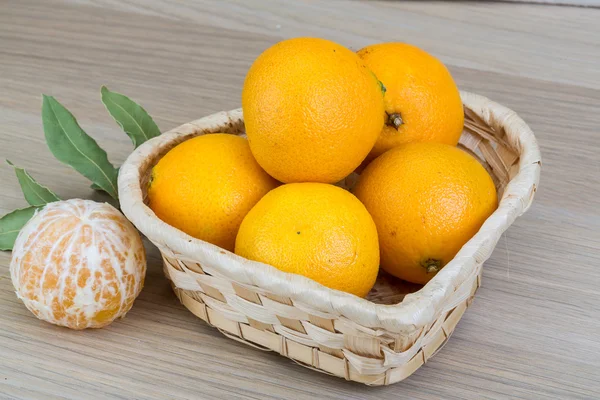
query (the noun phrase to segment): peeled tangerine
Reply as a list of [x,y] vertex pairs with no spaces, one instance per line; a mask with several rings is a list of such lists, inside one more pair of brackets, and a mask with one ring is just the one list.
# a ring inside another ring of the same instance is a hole
[[23,227],[15,243],[10,268],[12,281],[17,295],[31,312],[44,321],[74,329],[100,328],[125,315],[142,289],[146,270],[145,252],[139,234],[129,221],[117,210],[109,204],[77,199],[48,204]]

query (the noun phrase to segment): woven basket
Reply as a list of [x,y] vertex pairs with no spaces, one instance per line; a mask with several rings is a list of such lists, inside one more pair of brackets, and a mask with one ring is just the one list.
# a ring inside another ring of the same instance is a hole
[[[382,273],[370,294],[364,299],[327,288],[305,277],[282,272],[271,266],[248,260],[186,234],[158,219],[146,203],[146,189],[151,169],[165,153],[179,143],[201,134],[222,132],[240,135],[245,133],[241,109],[218,113],[183,125],[145,143],[132,153],[121,168],[119,179],[119,193],[122,210],[135,226],[159,248],[164,262],[164,270],[182,304],[194,314],[229,337],[255,347],[275,351],[310,368],[350,380],[372,385],[386,385],[403,380],[426,362],[448,339],[481,283],[482,264],[491,254],[502,233],[531,205],[538,182],[540,170],[540,153],[532,131],[514,112],[481,96],[462,92],[466,119],[460,146],[478,157],[493,177],[501,200],[498,208],[486,221],[479,231],[429,283],[422,287],[403,283]],[[356,179],[350,176],[342,185],[351,185]]]

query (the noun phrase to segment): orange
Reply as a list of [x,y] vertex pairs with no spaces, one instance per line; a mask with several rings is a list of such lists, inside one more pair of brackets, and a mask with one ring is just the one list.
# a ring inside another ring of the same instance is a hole
[[341,188],[331,185],[319,183],[292,183],[277,188],[261,199],[245,218],[240,228],[236,241],[236,253],[246,258],[269,264],[285,272],[303,275],[328,287],[363,297],[367,294],[375,283],[379,266],[379,252],[376,226],[365,208],[355,196]]
[[146,260],[143,244],[137,231],[123,215],[109,204],[77,199],[49,203],[23,227],[14,245],[10,269],[12,281],[18,297],[23,301],[27,308],[39,318],[48,322],[74,329],[99,328],[110,324],[113,320],[126,314],[143,287],[146,270]]
[[413,143],[394,148],[376,159],[364,170],[355,189],[355,194],[363,203],[372,216],[377,226],[381,252],[381,267],[392,275],[414,283],[425,284],[445,265],[453,258],[460,249],[479,229],[485,220],[497,208],[497,196],[493,181],[482,165],[472,156],[456,147],[437,143]]
[[355,53],[344,47],[328,40],[313,38],[297,38],[280,42],[268,49],[255,60],[246,77],[242,93],[242,105],[247,134],[251,149],[257,161],[270,175],[283,182],[314,182],[335,183],[351,173],[365,158],[375,143],[383,125],[384,114],[382,85]]
[[246,139],[233,135],[221,133],[204,135],[185,141],[169,151],[153,169],[151,182],[148,190],[149,206],[160,219],[190,235],[228,250],[233,251],[238,228],[246,214],[267,192],[277,186],[277,182],[262,170],[253,157]]
[[458,89],[451,75],[442,62],[426,52],[414,46],[403,43],[383,43],[366,47],[358,51],[358,55],[386,87],[385,100],[386,121],[380,136],[367,160],[372,159],[386,151],[401,144],[412,142],[435,142],[456,145],[462,132],[464,119],[463,107]]

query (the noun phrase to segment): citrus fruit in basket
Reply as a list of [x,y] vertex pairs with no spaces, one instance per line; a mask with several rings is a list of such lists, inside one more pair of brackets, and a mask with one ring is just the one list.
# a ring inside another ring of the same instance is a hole
[[295,183],[282,186],[272,191],[260,200],[244,219],[237,236],[235,249],[237,254],[247,258],[269,264],[283,271],[303,275],[328,287],[364,297],[375,283],[379,266],[379,251],[376,227],[369,213],[356,197],[343,189],[332,185],[319,183]]
[[454,146],[435,143],[414,143],[400,146],[385,153],[376,159],[364,170],[354,191],[373,217],[378,229],[381,253],[381,267],[392,275],[414,283],[425,284],[455,256],[460,249],[479,229],[486,219],[497,208],[497,195],[493,181],[485,169],[474,157]]
[[153,169],[148,191],[149,206],[160,219],[192,236],[232,251],[239,226],[246,214],[267,192],[277,186],[278,182],[266,173],[257,163],[253,157],[246,139],[234,135],[221,133],[203,135],[187,140],[169,151],[157,164]]
[[383,88],[375,76],[364,64],[355,53],[344,47],[328,40],[313,38],[296,38],[277,43],[259,56],[250,68],[245,80],[242,93],[242,105],[247,135],[253,153],[257,161],[270,175],[283,182],[316,182],[335,183],[351,173],[365,158],[375,143],[384,123]]
[[31,312],[41,319],[59,325],[74,329],[99,328],[109,324],[129,311],[143,286],[146,269],[146,260],[143,244],[137,231],[121,213],[109,204],[77,199],[51,203],[35,214],[22,229],[15,243],[10,268],[11,276],[17,295]]
[[462,132],[464,119],[463,106],[458,89],[451,75],[442,62],[426,52],[414,46],[403,43],[382,43],[363,48],[356,53],[386,86],[385,101],[386,120],[380,136],[367,159],[373,159],[387,150],[404,143],[429,141],[456,145]]

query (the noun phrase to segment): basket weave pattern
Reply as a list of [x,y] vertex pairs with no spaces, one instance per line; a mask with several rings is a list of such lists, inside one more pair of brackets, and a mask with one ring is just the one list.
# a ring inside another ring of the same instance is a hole
[[[241,110],[219,113],[181,126],[145,143],[133,152],[121,169],[119,180],[119,193],[123,212],[159,249],[163,257],[165,274],[171,281],[177,297],[192,313],[229,337],[258,348],[275,351],[310,368],[350,380],[372,385],[386,385],[403,380],[432,357],[450,336],[481,283],[482,264],[491,254],[499,238],[509,225],[530,206],[538,183],[541,164],[538,146],[530,129],[514,112],[481,96],[461,92],[465,109],[465,128],[459,145],[477,157],[492,175],[501,199],[498,209],[449,264],[426,285],[414,293],[382,274],[367,300],[326,288],[304,277],[281,272],[270,266],[245,259],[210,244],[191,237],[159,220],[145,204],[146,189],[151,169],[166,152],[183,141],[201,134],[220,132],[244,134]],[[341,186],[351,186],[356,178],[350,177]]]

